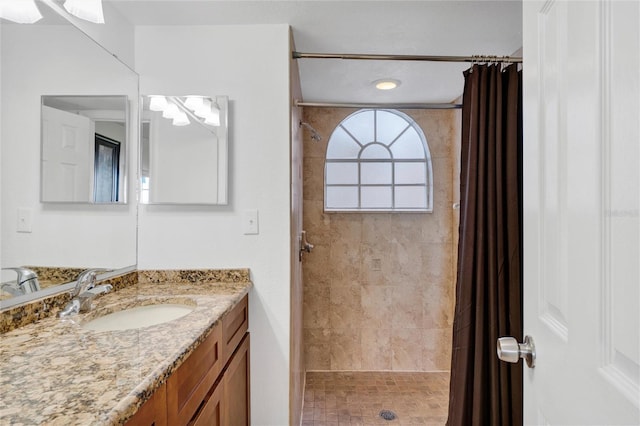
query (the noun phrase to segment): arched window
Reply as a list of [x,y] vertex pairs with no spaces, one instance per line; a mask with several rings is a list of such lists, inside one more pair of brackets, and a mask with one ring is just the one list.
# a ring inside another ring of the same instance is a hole
[[432,212],[432,174],[430,153],[424,134],[418,125],[407,115],[397,110],[364,109],[351,114],[340,123],[333,132],[328,143],[325,166],[324,199],[325,211],[411,211]]

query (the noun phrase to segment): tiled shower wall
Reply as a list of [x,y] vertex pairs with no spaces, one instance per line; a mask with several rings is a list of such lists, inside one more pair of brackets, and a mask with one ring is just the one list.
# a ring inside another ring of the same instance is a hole
[[323,213],[323,179],[325,154],[328,140],[334,128],[355,109],[304,108],[304,118],[324,137],[320,143],[313,142],[307,133],[304,138],[304,225],[309,240],[316,248],[303,259],[304,291],[304,330],[306,370],[430,371],[449,370],[454,289],[454,234],[457,230],[451,205],[458,200],[453,182],[460,169],[456,163],[454,171],[455,146],[458,146],[460,110],[404,110],[419,124],[426,136],[432,157],[434,185],[434,213]]

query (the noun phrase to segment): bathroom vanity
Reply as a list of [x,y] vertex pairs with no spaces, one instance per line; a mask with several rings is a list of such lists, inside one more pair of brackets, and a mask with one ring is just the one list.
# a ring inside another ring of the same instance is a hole
[[249,425],[249,335],[247,331],[248,323],[248,299],[245,295],[242,300],[229,312],[222,317],[222,321],[217,324],[205,339],[181,365],[171,374],[166,383],[159,387],[151,397],[126,424],[129,425],[209,425]]
[[[170,271],[166,274],[155,271],[136,271],[136,280],[132,284],[96,299],[94,310],[65,320],[52,316],[3,333],[0,344],[0,424],[99,425],[124,424],[138,425],[225,424],[249,425],[249,372],[248,293],[251,287],[247,269],[212,273],[197,271]],[[178,304],[192,307],[192,311],[181,318],[151,326],[121,330],[94,331],[86,328],[88,322],[101,316],[141,306],[155,304]]]

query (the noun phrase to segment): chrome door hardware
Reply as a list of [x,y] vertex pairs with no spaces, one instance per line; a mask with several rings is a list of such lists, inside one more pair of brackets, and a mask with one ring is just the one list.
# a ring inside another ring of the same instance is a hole
[[530,336],[525,336],[524,343],[518,343],[516,339],[512,337],[502,337],[497,340],[497,355],[500,360],[511,363],[517,363],[520,358],[524,358],[528,367],[533,368],[535,365],[535,360],[536,356],[535,347],[533,340]]
[[304,251],[305,252],[310,253],[314,247],[314,245],[309,243],[306,238],[306,231],[303,230],[299,239],[300,244],[299,259],[301,262]]

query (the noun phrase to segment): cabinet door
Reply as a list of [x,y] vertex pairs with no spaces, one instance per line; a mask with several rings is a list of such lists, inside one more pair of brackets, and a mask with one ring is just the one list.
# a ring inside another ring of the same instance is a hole
[[167,382],[167,388],[168,422],[173,426],[186,425],[196,413],[215,382],[222,368],[221,347],[220,343],[221,333],[221,328],[217,325],[209,335],[198,347],[169,378]]
[[222,417],[222,400],[223,396],[224,382],[220,382],[215,385],[207,396],[203,406],[192,422],[189,423],[189,426],[222,426],[223,422]]
[[242,341],[230,361],[224,374],[223,379],[224,386],[223,393],[223,424],[226,426],[248,426],[250,423],[250,395],[249,382],[250,378],[249,371],[249,348],[250,336],[247,332]]
[[152,396],[152,397],[143,404],[132,418],[127,421],[126,426],[167,426],[166,386],[164,383]]

